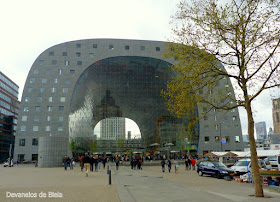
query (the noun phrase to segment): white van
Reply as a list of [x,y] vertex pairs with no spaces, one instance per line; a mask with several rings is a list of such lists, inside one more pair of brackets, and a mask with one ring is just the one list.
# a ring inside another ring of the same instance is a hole
[[[251,164],[251,159],[241,159],[237,161],[231,168],[231,169],[235,171],[235,173],[239,175],[247,173],[248,171],[250,172],[252,171]],[[265,162],[263,160],[259,159],[258,158],[258,163],[260,168],[267,169],[266,166]]]
[[279,170],[280,172],[280,155],[277,155],[273,156],[269,156],[267,159],[269,162],[271,166],[271,169],[275,170]]

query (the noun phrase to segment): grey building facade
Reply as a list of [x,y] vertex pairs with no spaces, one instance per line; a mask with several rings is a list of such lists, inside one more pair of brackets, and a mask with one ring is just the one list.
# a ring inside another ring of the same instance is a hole
[[[34,62],[29,72],[24,89],[19,114],[18,129],[15,144],[15,159],[26,161],[39,160],[40,167],[60,166],[59,157],[53,158],[53,154],[60,154],[62,159],[66,152],[71,156],[71,152],[66,143],[58,144],[66,139],[75,142],[76,148],[80,152],[98,150],[98,139],[93,133],[94,126],[101,120],[112,117],[124,117],[135,121],[139,127],[142,139],[141,149],[148,150],[150,144],[160,141],[159,132],[159,119],[164,116],[170,117],[170,113],[165,108],[164,101],[160,94],[173,74],[169,66],[177,61],[173,58],[163,59],[162,55],[166,47],[166,43],[157,41],[128,40],[116,39],[86,39],[58,44],[42,52]],[[238,109],[228,112],[214,111],[207,117],[201,118],[195,129],[196,133],[189,138],[183,133],[188,123],[183,119],[180,124],[176,121],[174,127],[180,128],[172,131],[180,131],[180,135],[174,136],[182,139],[182,141],[176,140],[174,147],[181,150],[194,150],[200,155],[207,151],[243,150],[241,128]],[[231,84],[226,80],[218,84],[232,92]],[[202,116],[204,109],[197,105],[196,116]],[[109,152],[118,150],[111,147],[115,143],[107,142]],[[168,127],[161,125],[161,129],[169,128],[172,121],[167,121]],[[186,137],[189,145],[182,145]],[[226,139],[225,143],[221,144],[221,139]],[[110,99],[105,97],[110,92]],[[20,144],[24,139],[25,145]],[[56,152],[55,147],[59,147]]]

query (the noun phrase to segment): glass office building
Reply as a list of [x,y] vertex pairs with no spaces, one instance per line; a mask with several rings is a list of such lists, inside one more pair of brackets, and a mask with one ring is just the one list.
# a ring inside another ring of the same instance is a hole
[[[78,154],[87,151],[94,153],[109,154],[138,151],[144,153],[156,149],[150,145],[159,144],[158,151],[163,150],[167,143],[171,143],[173,149],[182,153],[191,152],[201,154],[207,150],[220,151],[220,141],[215,140],[216,136],[222,137],[227,136],[228,142],[223,145],[223,150],[239,150],[243,149],[238,137],[241,137],[241,129],[238,110],[233,111],[228,114],[217,112],[216,116],[224,118],[222,131],[218,128],[220,119],[212,117],[201,119],[192,130],[193,134],[187,133],[188,117],[181,119],[173,117],[166,109],[161,93],[162,89],[166,89],[167,82],[171,79],[173,73],[170,66],[177,61],[173,58],[163,59],[162,55],[166,47],[166,42],[133,40],[107,39],[87,39],[59,44],[48,49],[38,56],[31,68],[23,92],[18,129],[18,134],[16,138],[16,154],[20,160],[26,161],[39,160],[40,167],[60,165],[61,158],[67,153],[71,155],[70,142]],[[141,138],[135,140],[122,135],[114,138],[103,138],[93,132],[96,124],[102,120],[114,117],[122,117],[132,119],[138,126],[141,133]],[[193,113],[200,117],[204,110],[197,106]],[[20,141],[26,141],[25,146],[21,145]],[[228,85],[226,81],[220,85]]]
[[16,127],[17,123],[18,111],[18,93],[19,87],[11,80],[0,71],[0,162],[6,161],[9,157],[10,155],[13,156],[15,136]]

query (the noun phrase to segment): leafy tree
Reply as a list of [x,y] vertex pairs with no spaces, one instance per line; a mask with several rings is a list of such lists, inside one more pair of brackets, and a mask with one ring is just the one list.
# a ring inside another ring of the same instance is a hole
[[[264,197],[263,192],[257,159],[256,146],[254,136],[254,121],[251,103],[265,90],[279,85],[279,66],[280,62],[279,51],[280,37],[279,1],[273,0],[230,0],[226,1],[212,0],[193,0],[188,2],[183,1],[178,5],[179,11],[172,17],[172,21],[175,25],[173,29],[174,36],[168,48],[167,57],[173,56],[178,60],[172,67],[177,74],[169,83],[167,89],[163,94],[165,96],[168,109],[179,117],[189,114],[196,103],[206,108],[205,114],[213,109],[228,111],[240,107],[244,107],[246,111],[248,120],[248,129],[255,193],[255,197]],[[233,89],[225,82],[232,83]],[[234,89],[235,95],[230,94]]]
[[98,144],[97,146],[97,141],[95,140],[96,141],[92,141],[90,145],[90,151],[94,152],[95,151],[97,150]]
[[73,156],[76,151],[76,144],[74,140],[71,140],[71,142],[69,144],[70,149],[72,153]]

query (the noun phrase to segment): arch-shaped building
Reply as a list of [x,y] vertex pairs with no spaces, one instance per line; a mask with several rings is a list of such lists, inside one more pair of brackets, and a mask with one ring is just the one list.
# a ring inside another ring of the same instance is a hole
[[[18,129],[15,144],[15,159],[29,161],[39,159],[39,166],[56,166],[61,165],[61,160],[64,155],[69,152],[69,139],[80,151],[117,152],[120,146],[120,138],[132,144],[127,138],[97,137],[93,132],[95,125],[101,120],[112,117],[121,117],[130,118],[138,124],[141,134],[141,139],[138,143],[138,150],[147,151],[152,143],[160,143],[162,147],[166,143],[174,143],[174,148],[182,151],[189,150],[195,150],[199,155],[207,151],[243,150],[241,129],[238,110],[232,111],[225,116],[222,112],[217,112],[215,116],[201,119],[194,130],[196,131],[194,136],[188,137],[185,134],[187,118],[181,120],[173,117],[166,111],[163,98],[160,96],[161,90],[165,88],[173,73],[169,66],[176,62],[174,58],[163,59],[162,54],[165,49],[166,43],[157,41],[129,40],[117,39],[86,39],[59,44],[49,48],[39,55],[30,69],[25,85],[19,112]],[[201,116],[203,110],[198,107],[194,112],[197,116]],[[221,137],[227,138],[227,142],[221,145]]]

